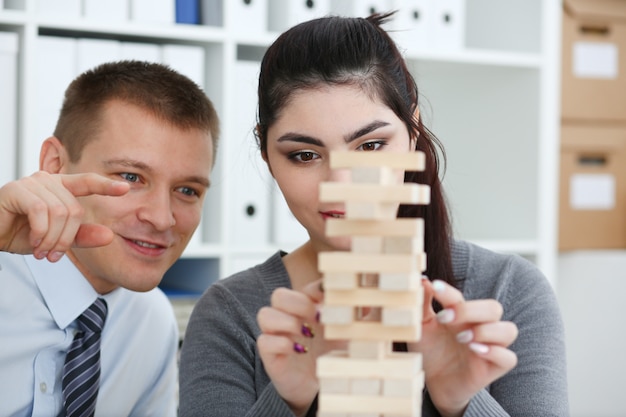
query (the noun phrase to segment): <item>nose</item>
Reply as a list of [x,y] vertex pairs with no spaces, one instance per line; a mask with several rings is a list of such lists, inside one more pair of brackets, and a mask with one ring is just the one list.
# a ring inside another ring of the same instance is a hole
[[154,189],[147,195],[145,195],[140,208],[138,211],[138,218],[143,222],[151,223],[155,229],[159,231],[164,231],[172,227],[177,223],[173,213],[171,197],[169,190],[160,190]]

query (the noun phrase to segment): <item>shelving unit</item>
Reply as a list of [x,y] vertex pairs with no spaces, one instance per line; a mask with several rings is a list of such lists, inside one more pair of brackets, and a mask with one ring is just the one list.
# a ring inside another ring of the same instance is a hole
[[[518,253],[536,262],[552,283],[556,283],[559,109],[559,59],[561,4],[556,0],[513,0],[506,2],[487,0],[464,0],[464,43],[455,49],[403,46],[423,96],[421,109],[425,122],[444,143],[448,159],[444,182],[449,197],[457,236],[499,251]],[[244,32],[231,26],[234,0],[224,0],[223,26],[99,22],[82,18],[69,19],[39,16],[36,0],[5,0],[5,8],[0,10],[0,31],[16,32],[19,37],[17,155],[0,154],[0,161],[18,160],[16,176],[29,174],[25,167],[37,160],[37,139],[37,106],[38,36],[51,36],[115,40],[123,42],[200,46],[204,52],[204,87],[220,114],[222,125],[220,148],[199,234],[164,280],[164,285],[186,291],[201,292],[213,281],[261,261],[278,249],[291,250],[304,240],[303,229],[292,228],[295,223],[278,198],[251,135],[254,118],[255,71],[248,69],[246,81],[238,78],[240,68],[258,61],[278,33],[267,30],[257,33]],[[247,221],[263,222],[262,236],[249,234],[243,240],[234,228]],[[397,8],[401,1],[375,2],[378,7]],[[253,93],[243,100],[241,86],[245,81]],[[232,201],[238,201],[246,207],[232,207]],[[265,206],[258,206],[254,199],[260,198]],[[245,217],[244,209],[255,213]],[[404,1],[410,6],[421,2]],[[248,204],[241,195],[252,198]]]

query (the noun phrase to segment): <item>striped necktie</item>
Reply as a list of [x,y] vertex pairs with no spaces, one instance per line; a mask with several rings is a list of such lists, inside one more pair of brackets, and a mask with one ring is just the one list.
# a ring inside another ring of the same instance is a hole
[[106,302],[99,297],[77,320],[79,330],[76,333],[73,341],[67,354],[63,370],[62,385],[64,407],[67,417],[90,417],[94,415],[100,377],[100,346],[101,332],[106,318],[107,310]]

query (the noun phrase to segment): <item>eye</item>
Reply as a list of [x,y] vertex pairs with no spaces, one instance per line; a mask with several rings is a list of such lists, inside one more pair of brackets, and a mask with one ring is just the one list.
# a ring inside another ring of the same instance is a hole
[[298,162],[309,162],[319,158],[319,156],[317,153],[310,151],[300,151],[292,153],[287,157],[292,160],[296,160]]
[[138,182],[140,180],[140,176],[138,174],[130,173],[121,173],[120,176],[124,179],[129,182],[134,183]]
[[195,196],[199,196],[200,194],[198,191],[190,187],[179,187],[177,190],[183,194],[187,196],[191,196],[191,197]]
[[378,150],[384,146],[385,145],[384,141],[371,141],[373,142],[368,142],[364,143],[357,148],[358,150],[367,151],[374,151]]

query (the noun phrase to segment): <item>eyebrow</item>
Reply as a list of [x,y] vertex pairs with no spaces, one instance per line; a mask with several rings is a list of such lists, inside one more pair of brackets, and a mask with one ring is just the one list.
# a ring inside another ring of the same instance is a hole
[[[353,132],[344,136],[344,142],[349,143],[378,129],[390,125],[390,123],[378,120],[376,120]],[[306,135],[290,132],[288,132],[278,138],[277,142],[291,141],[296,142],[309,144],[323,147],[324,143],[319,139]]]
[[[143,162],[135,160],[129,159],[113,159],[111,160],[104,161],[104,166],[120,166],[132,168],[144,171],[152,174],[155,170]],[[185,178],[185,182],[186,181],[194,182],[202,185],[207,188],[211,187],[209,179],[201,176],[192,176]]]

